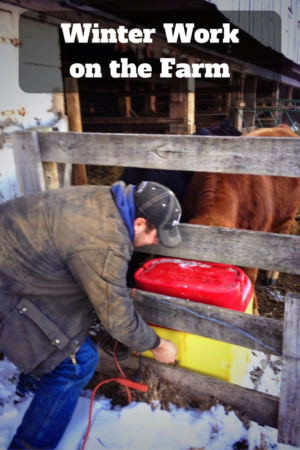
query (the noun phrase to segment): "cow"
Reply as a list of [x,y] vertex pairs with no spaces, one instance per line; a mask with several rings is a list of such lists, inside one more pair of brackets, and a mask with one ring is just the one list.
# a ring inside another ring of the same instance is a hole
[[[287,234],[291,233],[296,227],[295,219],[300,203],[300,179],[287,177],[229,174],[200,172],[196,172],[187,190],[183,203],[183,220],[191,224],[223,227],[267,232]],[[264,128],[245,134],[241,137],[286,137],[299,138],[299,136],[283,123],[281,126],[273,128]],[[250,268],[243,268],[255,286],[258,269]],[[253,313],[258,315],[258,304],[256,295],[254,295]]]

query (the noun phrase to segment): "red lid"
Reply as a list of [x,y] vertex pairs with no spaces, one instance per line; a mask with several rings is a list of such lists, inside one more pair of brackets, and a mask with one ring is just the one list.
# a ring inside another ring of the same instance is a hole
[[136,288],[147,291],[180,298],[226,308],[243,312],[245,311],[253,295],[253,290],[251,282],[245,273],[240,269],[233,266],[208,262],[203,262],[190,260],[167,258],[158,258],[146,262],[135,274],[135,280]]

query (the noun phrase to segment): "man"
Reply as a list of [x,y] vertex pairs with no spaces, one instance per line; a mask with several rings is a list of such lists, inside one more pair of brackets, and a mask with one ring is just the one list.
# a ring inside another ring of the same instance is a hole
[[140,352],[151,349],[156,360],[167,363],[174,363],[177,353],[176,346],[171,342],[159,338],[135,311],[126,284],[127,266],[134,248],[160,242],[168,246],[178,245],[181,240],[177,225],[180,219],[181,209],[177,199],[169,189],[157,183],[143,182],[136,188],[119,182],[111,187],[87,186],[47,191],[6,202],[0,206],[0,350],[25,374],[20,377],[20,391],[28,380],[37,387],[36,393],[8,449],[56,448],[71,418],[81,391],[94,374],[98,358],[94,344],[86,334],[96,313],[106,330],[115,338],[129,347]]

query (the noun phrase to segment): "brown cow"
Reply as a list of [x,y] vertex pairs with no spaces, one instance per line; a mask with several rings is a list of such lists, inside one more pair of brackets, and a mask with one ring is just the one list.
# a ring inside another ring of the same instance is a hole
[[[198,172],[194,176],[188,188],[183,204],[183,213],[185,221],[191,224],[235,228],[249,230],[288,234],[295,229],[295,219],[300,203],[300,178],[229,174]],[[275,128],[255,130],[242,136],[279,137],[291,137],[300,138],[286,124]],[[254,285],[257,277],[258,269],[243,268]],[[255,294],[254,303],[254,314],[258,314],[258,302]]]

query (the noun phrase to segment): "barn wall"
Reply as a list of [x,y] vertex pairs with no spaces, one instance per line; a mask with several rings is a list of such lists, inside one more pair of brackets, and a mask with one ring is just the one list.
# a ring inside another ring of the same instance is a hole
[[[18,196],[18,191],[16,175],[10,139],[10,133],[17,130],[30,128],[38,125],[47,126],[55,126],[61,116],[63,105],[62,101],[58,101],[58,94],[30,94],[20,90],[18,75],[18,58],[19,34],[18,27],[20,14],[26,10],[0,2],[0,59],[1,63],[0,82],[0,197],[0,203]],[[41,59],[36,61],[30,61],[30,50],[26,56],[30,62],[40,66],[42,78],[46,65],[52,64],[54,88],[62,88],[62,78],[60,68],[60,53],[58,28],[42,23],[32,22],[33,27],[39,26],[47,39],[51,42],[52,53],[50,61],[41,54]],[[26,41],[21,44],[26,46]]]
[[[224,11],[224,15],[237,26],[244,30],[266,46],[281,52],[285,56],[296,64],[300,64],[300,31],[299,27],[300,17],[300,4],[299,0],[206,0],[216,5],[220,11]],[[272,31],[273,24],[270,15],[269,20],[266,20],[253,22],[250,15],[239,15],[238,11],[275,11],[281,18],[281,51],[278,47],[280,44],[279,36],[276,32],[270,33],[270,28]]]

